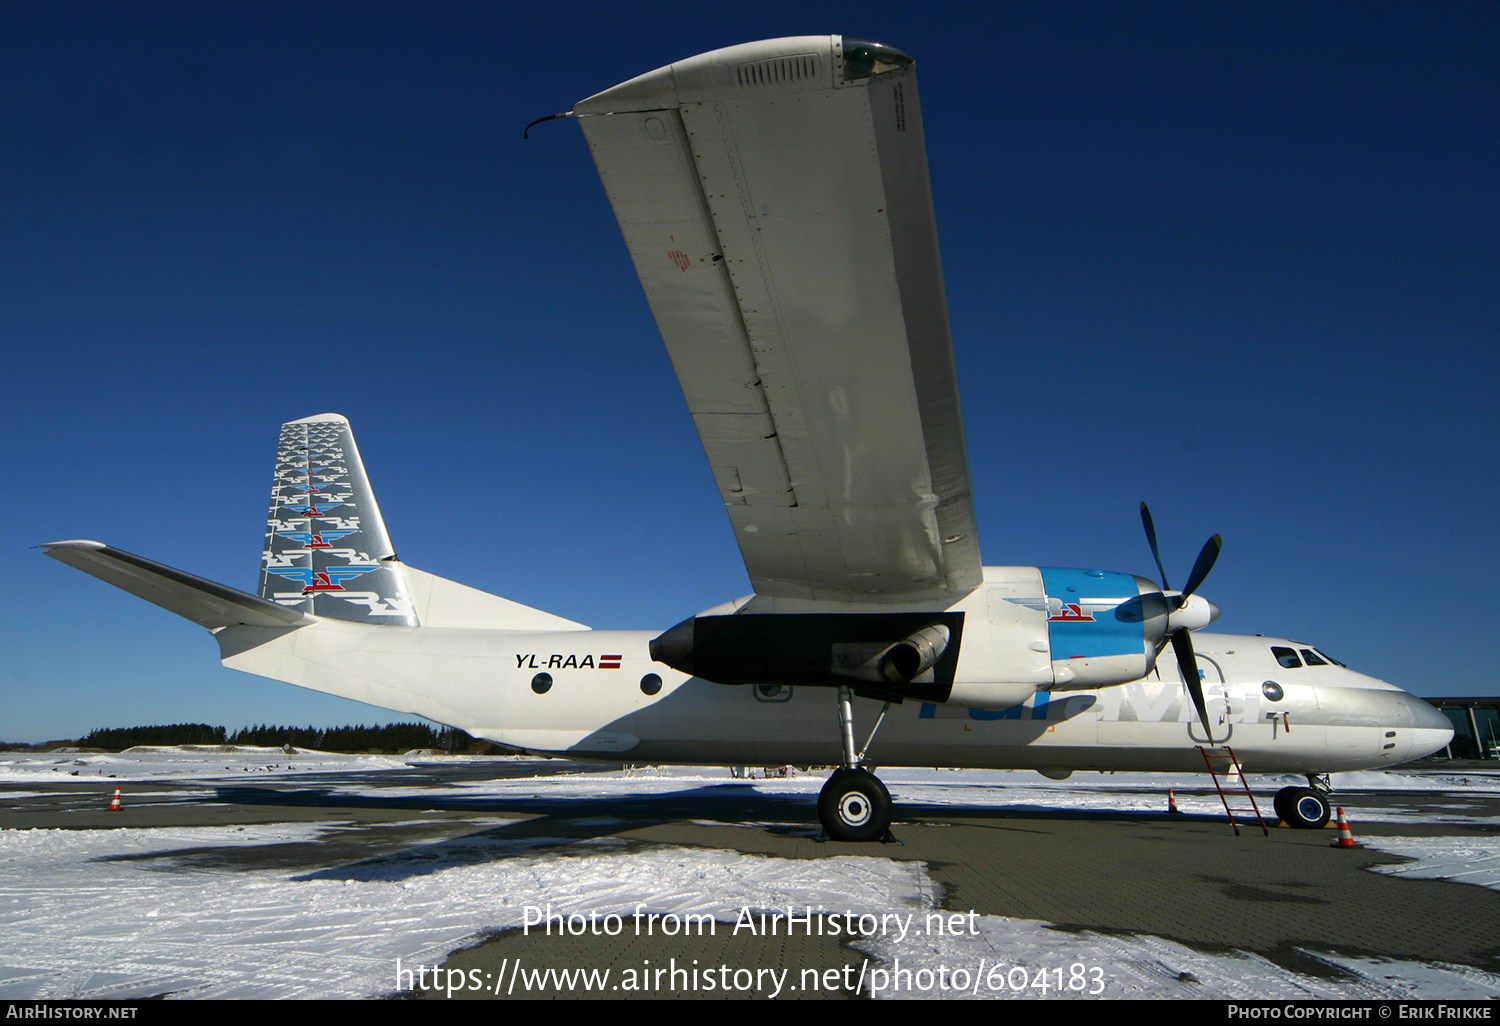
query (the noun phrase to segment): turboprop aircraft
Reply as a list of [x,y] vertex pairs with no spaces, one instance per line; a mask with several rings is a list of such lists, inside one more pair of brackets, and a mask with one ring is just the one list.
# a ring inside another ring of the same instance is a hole
[[[636,762],[837,765],[818,798],[819,820],[835,840],[882,839],[893,817],[889,792],[865,764],[1031,769],[1059,778],[1075,770],[1203,770],[1201,747],[1231,744],[1246,772],[1306,774],[1311,786],[1278,792],[1277,814],[1295,826],[1320,826],[1328,819],[1328,772],[1394,765],[1442,748],[1453,732],[1441,713],[1392,685],[1354,672],[1308,644],[1272,638],[1197,634],[1219,611],[1198,593],[1221,548],[1211,538],[1180,591],[1169,588],[1148,510],[1141,517],[1162,582],[1104,570],[981,565],[912,58],[893,47],[834,35],[787,38],[726,48],[661,68],[581,101],[567,114],[582,127],[685,396],[754,588],[752,595],[709,609],[663,632],[598,630],[422,572],[397,560],[347,420],[325,413],[282,426],[258,594],[247,594],[90,540],[48,543],[47,554],[207,627],[229,667],[435,720],[523,752]],[[879,710],[862,745],[856,743],[855,702]]]

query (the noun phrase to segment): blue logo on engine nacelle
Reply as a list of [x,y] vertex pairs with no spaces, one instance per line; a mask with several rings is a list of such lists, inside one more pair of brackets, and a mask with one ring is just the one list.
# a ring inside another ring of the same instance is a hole
[[1064,568],[1040,568],[1047,599],[1049,641],[1053,660],[1142,654],[1144,630],[1139,614],[1122,615],[1119,607],[1137,598],[1139,591],[1135,578],[1129,574],[1102,571]]

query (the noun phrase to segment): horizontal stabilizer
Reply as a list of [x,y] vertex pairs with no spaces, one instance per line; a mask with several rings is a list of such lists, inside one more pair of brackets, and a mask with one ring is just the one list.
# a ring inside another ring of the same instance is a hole
[[96,541],[70,540],[43,544],[46,554],[112,585],[210,629],[240,624],[265,627],[284,627],[310,622],[312,618],[299,611],[164,565]]

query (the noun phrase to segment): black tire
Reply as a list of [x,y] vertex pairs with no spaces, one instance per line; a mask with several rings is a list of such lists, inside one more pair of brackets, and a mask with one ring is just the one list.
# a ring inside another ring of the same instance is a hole
[[1318,829],[1324,827],[1330,819],[1331,808],[1326,796],[1314,789],[1302,787],[1286,787],[1277,792],[1273,800],[1273,805],[1278,818],[1289,827],[1305,829]]
[[819,818],[827,835],[833,840],[854,842],[880,840],[888,833],[892,815],[892,801],[884,784],[870,772],[862,769],[839,769],[832,774],[821,790],[818,803]]

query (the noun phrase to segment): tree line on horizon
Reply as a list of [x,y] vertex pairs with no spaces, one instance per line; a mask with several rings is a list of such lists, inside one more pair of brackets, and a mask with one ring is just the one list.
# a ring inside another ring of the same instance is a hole
[[453,751],[469,753],[477,746],[487,750],[490,746],[463,732],[416,722],[366,726],[362,725],[327,728],[262,725],[242,728],[231,735],[225,727],[202,724],[178,724],[96,729],[76,743],[80,746],[117,751],[136,746],[202,745],[206,746],[237,745],[261,747],[293,747],[345,753],[365,752],[374,749],[397,752],[424,748],[447,749],[451,742]]

